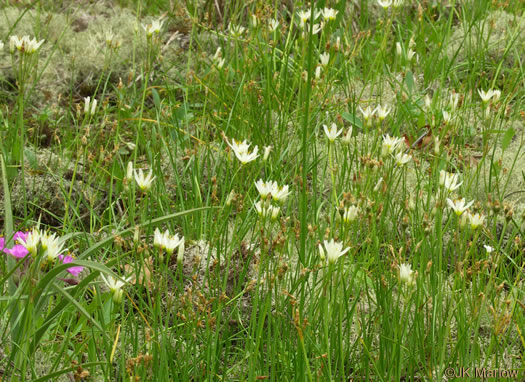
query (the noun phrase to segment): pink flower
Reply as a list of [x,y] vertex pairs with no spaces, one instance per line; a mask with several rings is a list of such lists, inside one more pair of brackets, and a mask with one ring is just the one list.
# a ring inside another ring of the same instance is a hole
[[0,251],[2,251],[5,247],[5,239],[2,237],[0,237]]
[[19,231],[14,234],[13,239],[14,242],[17,242],[17,240],[26,241],[26,238],[28,234],[28,232]]
[[3,250],[4,252],[13,256],[17,258],[23,258],[29,253],[27,249],[22,245],[18,244],[15,244],[12,249],[9,249],[7,248]]
[[[82,266],[74,266],[69,268],[68,267],[67,272],[68,272],[74,276],[77,276],[83,271],[84,267]],[[74,261],[74,259],[72,256],[66,255],[68,256],[60,255],[58,256],[63,263],[64,264],[66,264]]]

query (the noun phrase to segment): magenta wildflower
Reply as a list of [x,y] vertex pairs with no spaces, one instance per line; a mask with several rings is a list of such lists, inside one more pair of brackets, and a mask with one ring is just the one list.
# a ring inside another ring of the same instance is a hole
[[14,234],[13,239],[13,241],[16,242],[19,240],[24,241],[25,243],[28,234],[30,233],[28,232],[18,231]]
[[5,247],[5,239],[2,237],[0,237],[0,251],[2,251]]
[[[82,266],[72,266],[74,267],[67,268],[67,272],[68,272],[74,276],[77,276],[83,271],[84,267]],[[62,255],[57,256],[59,257],[63,264],[66,264],[74,261],[73,257],[69,255],[66,256]]]
[[3,251],[6,253],[11,255],[17,258],[23,258],[29,253],[27,249],[22,245],[19,244],[15,244],[12,249],[5,248]]

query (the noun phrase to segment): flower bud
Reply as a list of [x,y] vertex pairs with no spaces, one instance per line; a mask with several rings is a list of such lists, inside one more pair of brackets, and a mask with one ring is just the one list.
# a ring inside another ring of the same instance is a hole
[[184,263],[183,262],[184,253],[185,249],[185,239],[183,236],[182,240],[179,245],[178,249],[177,258],[177,262],[180,264]]

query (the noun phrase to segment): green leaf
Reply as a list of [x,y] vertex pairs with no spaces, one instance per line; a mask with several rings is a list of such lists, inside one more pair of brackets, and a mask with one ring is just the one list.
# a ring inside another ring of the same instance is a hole
[[160,102],[160,97],[156,89],[154,88],[151,89],[152,93],[153,101],[156,108],[160,110],[160,106],[161,100]]
[[24,154],[25,158],[29,163],[30,167],[35,170],[37,170],[39,167],[37,158],[34,151],[29,148],[25,148],[24,150]]
[[343,112],[341,115],[342,118],[349,122],[356,127],[360,129],[363,129],[363,125],[361,120],[355,116],[355,114],[348,112]]
[[[5,211],[4,220],[6,241],[5,244],[6,247],[10,245],[14,232],[13,218],[11,201],[10,196],[10,192],[8,182],[5,162],[3,154],[3,146],[0,155],[1,166],[2,172],[2,179],[4,195],[4,209]],[[12,270],[16,268],[16,264],[15,259],[11,256],[7,257],[8,270]],[[14,294],[17,288],[12,278],[10,278],[8,284],[9,292],[12,296]]]
[[415,89],[415,83],[413,74],[411,71],[407,71],[405,78],[405,82],[408,89],[410,93],[413,93]]
[[501,142],[501,146],[503,151],[507,149],[511,142],[515,134],[515,131],[511,126],[505,133],[503,137]]
[[65,264],[61,264],[56,266],[47,273],[39,282],[36,287],[36,291],[40,291],[40,295],[35,299],[34,304],[37,308],[37,312],[39,308],[39,303],[44,295],[44,293],[48,288],[56,279],[59,274],[69,268],[73,266],[82,266],[90,269],[99,271],[111,276],[115,278],[121,278],[116,275],[108,268],[104,265],[96,262],[74,259],[74,261]]
[[[69,300],[64,299],[55,306],[51,312],[49,312],[42,325],[38,329],[32,337],[32,341],[30,345],[30,354],[33,354],[37,349],[40,341],[51,325],[51,324],[56,323],[56,317],[69,305]],[[79,292],[85,290],[88,285],[98,276],[98,272],[93,272],[84,279],[72,290],[73,297],[79,294]]]

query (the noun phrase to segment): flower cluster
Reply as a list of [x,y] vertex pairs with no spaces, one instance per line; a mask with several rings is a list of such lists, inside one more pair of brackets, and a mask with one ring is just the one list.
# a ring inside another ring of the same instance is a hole
[[41,46],[45,40],[40,40],[39,42],[36,38],[30,39],[30,37],[26,35],[27,36],[19,37],[15,35],[10,37],[9,44],[10,52],[13,53],[18,50],[20,53],[31,54],[35,53]]
[[143,24],[142,26],[145,31],[148,38],[152,37],[154,35],[159,35],[165,20],[158,19],[160,20],[154,20],[151,24],[145,25]]
[[232,139],[231,144],[227,142],[233,151],[238,160],[244,165],[254,160],[258,157],[258,146],[254,147],[252,152],[249,151],[250,144],[245,140],[241,142]]
[[[5,247],[5,239],[0,237],[0,250],[18,259],[33,258],[41,257],[45,264],[54,264],[58,258],[64,264],[74,261],[74,258],[70,255],[65,255],[62,253],[67,251],[64,247],[64,240],[56,235],[55,233],[51,234],[33,227],[33,229],[27,232],[19,231],[15,233],[13,237],[14,245],[10,248]],[[81,266],[74,266],[67,269],[70,274],[77,276],[85,269]]]
[[370,126],[372,121],[371,121],[374,116],[377,115],[377,117],[380,122],[384,120],[390,113],[392,109],[386,106],[380,105],[373,109],[369,106],[367,106],[364,110],[360,107],[358,107],[362,115],[366,125]]
[[178,252],[177,259],[180,263],[182,261],[185,247],[185,237],[179,237],[179,234],[171,235],[167,229],[163,234],[157,227],[154,232],[154,246],[159,249],[164,250],[171,256],[178,247]]
[[269,217],[276,221],[281,209],[280,206],[275,206],[271,204],[272,200],[282,205],[286,200],[290,193],[288,185],[280,186],[274,181],[264,181],[260,178],[255,184],[261,198],[261,200],[255,203],[255,207],[260,217],[264,218]]

